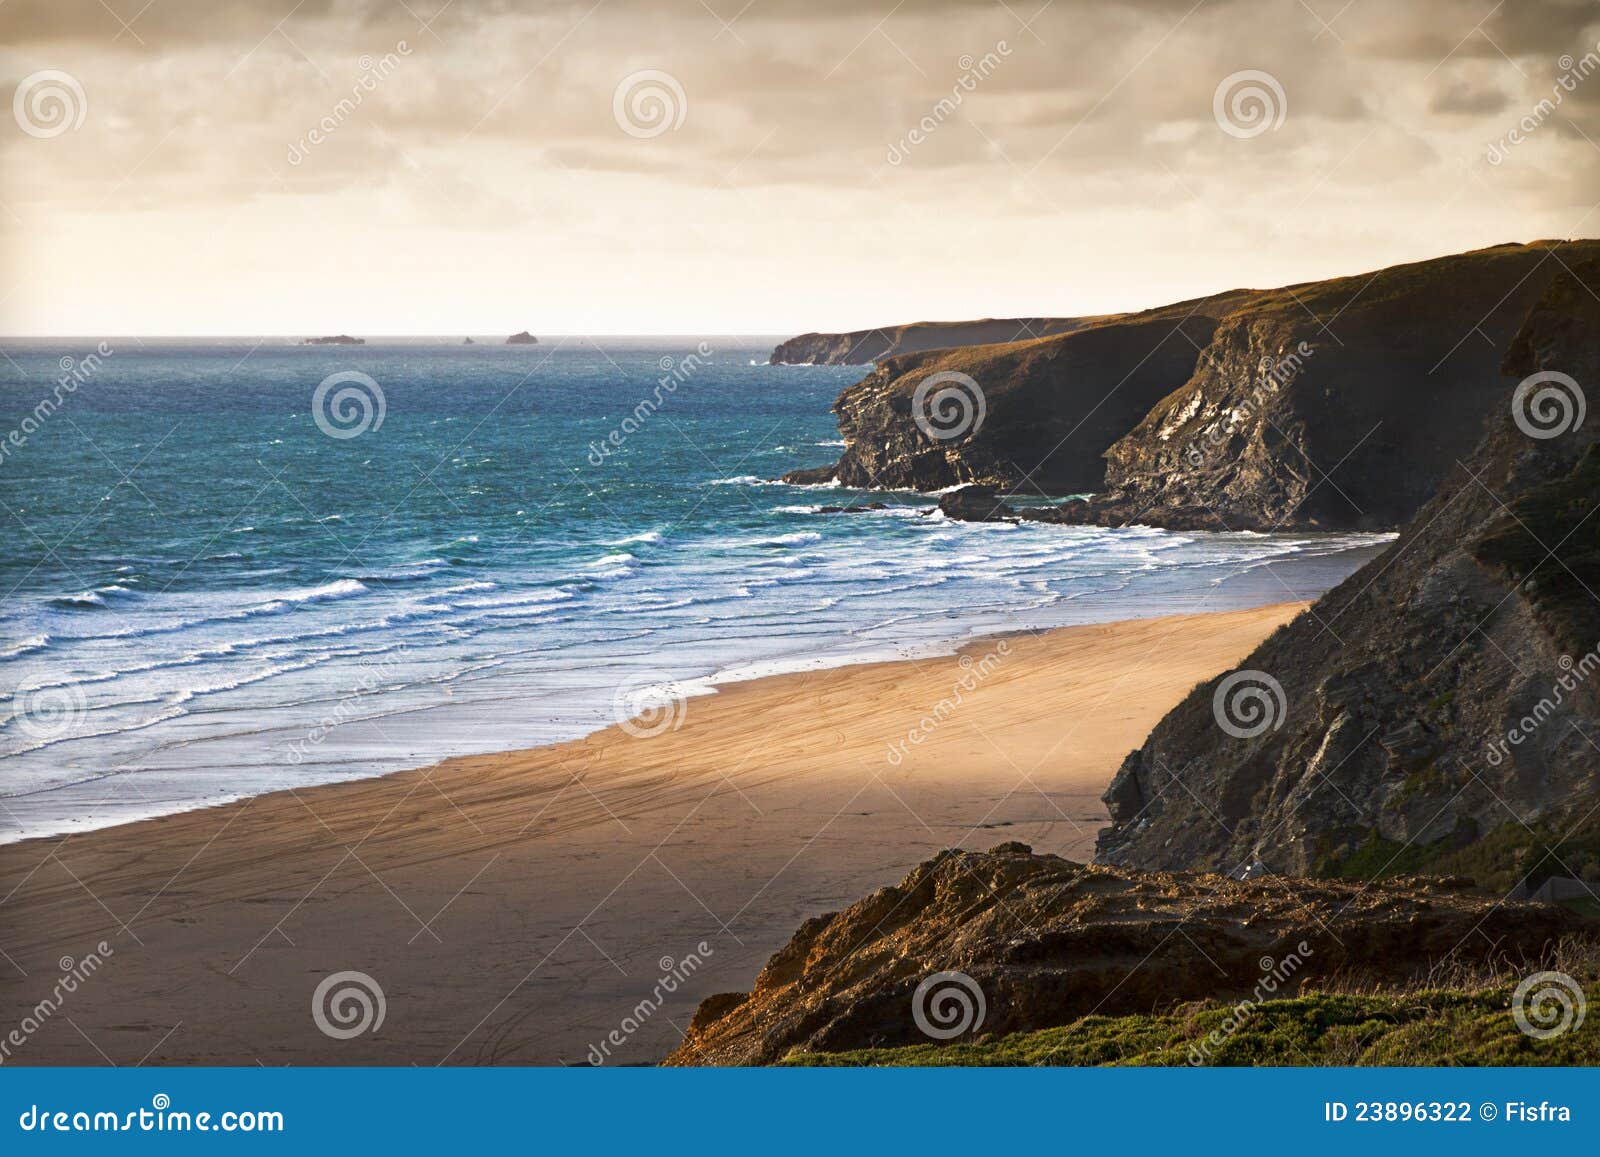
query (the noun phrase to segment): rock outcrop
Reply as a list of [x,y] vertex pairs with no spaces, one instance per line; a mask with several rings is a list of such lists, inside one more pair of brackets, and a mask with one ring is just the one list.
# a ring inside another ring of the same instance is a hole
[[342,334],[337,335],[303,339],[301,344],[313,346],[330,345],[338,345],[357,346],[366,344],[365,339]]
[[809,333],[784,341],[771,353],[769,364],[823,364],[842,365],[869,364],[890,356],[936,349],[1010,342],[1075,331],[1106,318],[1013,318],[958,322],[924,322],[841,333]]
[[1440,964],[1537,966],[1561,938],[1585,926],[1581,917],[1560,908],[1499,902],[1472,894],[1460,881],[1411,878],[1368,887],[1339,882],[1228,879],[1219,875],[1132,872],[1034,854],[1014,842],[985,853],[947,851],[917,868],[898,886],[883,888],[845,910],[808,920],[762,970],[750,992],[721,994],[704,1000],[668,1065],[745,1065],[773,1063],[795,1050],[824,1052],[930,1043],[927,1026],[953,1040],[1062,1025],[1091,1014],[1152,1013],[1196,999],[1235,999],[1266,990],[1279,996],[1332,977],[1374,983],[1415,981]]
[[[1408,868],[1467,871],[1489,886],[1530,888],[1553,876],[1600,880],[1600,541],[1600,424],[1582,419],[1586,398],[1600,379],[1600,261],[1554,278],[1512,342],[1486,431],[1389,549],[1268,640],[1233,672],[1198,686],[1125,761],[1105,796],[1114,825],[1100,837],[1097,858],[1116,865],[1227,869],[1259,861],[1281,873],[1372,875]],[[1419,433],[1405,438],[1414,453],[1432,428],[1453,441],[1461,415],[1441,400],[1431,411],[1409,414]],[[1366,460],[1344,489],[1360,485],[1370,509],[1386,509],[1360,474],[1383,466]],[[1484,324],[1492,337],[1501,331],[1491,314]],[[1460,408],[1480,390],[1462,390]]]
[[969,484],[941,494],[938,508],[946,517],[962,521],[1001,521],[1016,518],[1016,511],[1005,502],[995,487],[978,484]]
[[850,514],[865,513],[887,509],[887,504],[880,501],[873,501],[862,504],[846,506],[838,505],[824,505],[818,508],[816,512],[820,514]]
[[522,331],[507,338],[505,344],[510,345],[533,345],[538,344],[538,338],[527,331]]

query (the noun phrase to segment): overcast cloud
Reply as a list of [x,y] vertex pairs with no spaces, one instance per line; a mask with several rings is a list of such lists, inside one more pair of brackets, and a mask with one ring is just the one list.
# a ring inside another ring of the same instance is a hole
[[[845,3],[841,0],[679,0],[517,4],[484,0],[319,0],[227,3],[186,0],[9,0],[0,6],[0,74],[8,93],[46,69],[66,73],[84,93],[83,123],[58,133],[24,109],[0,131],[0,330],[12,333],[217,333],[772,332],[844,328],[929,317],[1106,312],[1238,285],[1283,284],[1505,241],[1600,234],[1600,5],[1572,0],[1284,0]],[[1213,101],[1224,77],[1265,72],[1268,127],[1219,124]],[[618,84],[645,72],[664,102],[617,115]]]

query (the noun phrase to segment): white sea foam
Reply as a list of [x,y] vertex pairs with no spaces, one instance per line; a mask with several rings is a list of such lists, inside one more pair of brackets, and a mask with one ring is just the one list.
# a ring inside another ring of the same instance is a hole
[[26,638],[14,644],[0,648],[0,659],[13,658],[37,651],[43,650],[49,645],[50,637],[45,634],[37,634]]
[[603,541],[602,545],[613,546],[624,546],[638,544],[653,544],[661,542],[662,538],[661,532],[657,530],[653,530],[632,534],[619,539]]

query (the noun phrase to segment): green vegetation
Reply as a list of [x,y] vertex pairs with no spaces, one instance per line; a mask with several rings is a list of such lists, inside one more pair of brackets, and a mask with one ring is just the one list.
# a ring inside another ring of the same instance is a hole
[[943,1046],[925,1045],[824,1054],[792,1053],[785,1065],[1005,1066],[1202,1065],[1240,1066],[1409,1065],[1600,1065],[1600,983],[1592,981],[1585,988],[1591,1013],[1578,1028],[1543,1041],[1520,1032],[1511,1013],[1512,982],[1475,990],[1426,990],[1397,994],[1314,993],[1263,1003],[1239,1019],[1233,1008],[1212,1003],[1186,1006],[1164,1016],[1088,1017],[1067,1026]]
[[1551,820],[1528,826],[1512,821],[1478,838],[1476,831],[1459,829],[1435,843],[1405,846],[1371,831],[1351,853],[1323,855],[1311,874],[1324,878],[1369,881],[1413,874],[1468,877],[1484,890],[1502,895],[1527,877],[1534,886],[1553,876],[1575,875],[1584,880],[1600,880],[1600,815],[1593,816],[1573,828],[1567,821]]
[[1408,845],[1382,837],[1376,830],[1372,830],[1355,850],[1345,855],[1326,855],[1314,866],[1312,874],[1322,878],[1368,881],[1422,873],[1435,874],[1450,874],[1435,867],[1442,855],[1460,842],[1452,835],[1431,844],[1415,843]]
[[1401,788],[1393,802],[1397,806],[1417,797],[1435,796],[1451,787],[1449,778],[1445,773],[1431,764],[1426,768],[1412,772],[1402,781]]
[[1593,816],[1572,830],[1567,822],[1546,821],[1527,827],[1514,821],[1494,830],[1476,842],[1434,858],[1428,866],[1428,872],[1469,876],[1481,887],[1502,893],[1527,876],[1535,885],[1552,876],[1567,876],[1569,872],[1583,879],[1600,879],[1600,816]]

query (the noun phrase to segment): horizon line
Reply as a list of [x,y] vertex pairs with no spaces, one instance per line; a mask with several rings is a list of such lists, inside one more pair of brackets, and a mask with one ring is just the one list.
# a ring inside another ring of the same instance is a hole
[[[103,332],[0,334],[0,342],[16,341],[106,340],[116,339],[166,341],[232,340],[247,341],[281,341],[296,346],[307,343],[309,339],[336,336],[358,337],[365,341],[379,340],[414,341],[434,340],[459,343],[464,338],[482,339],[504,343],[508,335],[500,333],[458,333],[371,333],[327,334],[296,333],[290,334],[228,333],[107,333]],[[859,330],[797,331],[791,330],[749,331],[744,332],[701,330],[668,332],[610,332],[533,334],[539,343],[600,338],[771,338],[810,332],[847,333]]]

